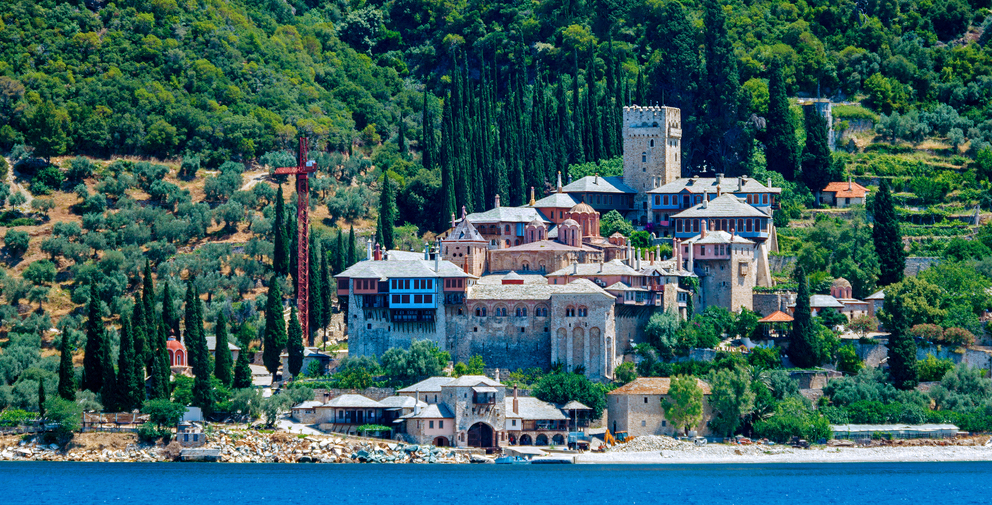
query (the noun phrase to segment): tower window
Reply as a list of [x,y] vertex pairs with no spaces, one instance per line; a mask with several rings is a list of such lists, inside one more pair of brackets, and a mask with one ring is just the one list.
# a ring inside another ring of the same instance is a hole
[[652,138],[650,141],[650,147],[654,147],[654,141]]
[[647,159],[646,153],[642,153],[642,163],[646,163]]

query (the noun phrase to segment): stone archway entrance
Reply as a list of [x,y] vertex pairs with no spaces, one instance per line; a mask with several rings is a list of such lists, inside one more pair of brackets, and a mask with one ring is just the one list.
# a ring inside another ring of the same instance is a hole
[[442,436],[441,436],[434,438],[433,444],[434,446],[439,447],[446,447],[450,446],[450,444],[447,438]]
[[471,426],[468,432],[467,446],[474,447],[488,448],[494,446],[494,431],[489,425],[480,422]]

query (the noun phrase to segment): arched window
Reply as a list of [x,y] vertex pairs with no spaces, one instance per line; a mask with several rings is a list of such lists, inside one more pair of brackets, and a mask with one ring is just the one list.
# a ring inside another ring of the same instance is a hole
[[647,156],[645,151],[643,154],[642,152],[642,163],[646,163],[647,159],[646,161]]
[[586,317],[588,312],[587,308],[581,305],[578,309],[578,317]]
[[507,225],[505,225],[505,234],[510,234],[510,227],[507,223]]
[[652,138],[650,141],[650,147],[654,147],[654,141]]

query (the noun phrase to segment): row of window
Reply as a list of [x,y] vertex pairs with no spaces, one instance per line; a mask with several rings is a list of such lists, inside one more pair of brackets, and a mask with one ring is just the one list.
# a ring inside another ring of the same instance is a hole
[[448,278],[450,279],[445,279],[445,288],[459,288],[464,287],[464,279],[462,278],[452,279]]
[[[413,290],[433,289],[433,279],[412,279]],[[411,279],[391,279],[390,284],[392,290],[402,289],[407,290],[411,289]]]
[[372,290],[377,289],[377,280],[373,279],[355,279],[355,290]]
[[[576,308],[572,307],[566,307],[566,317],[576,317]],[[588,312],[586,307],[580,307],[577,309],[578,317],[587,317]]]
[[[714,230],[730,232],[732,227],[737,233],[748,232],[767,232],[766,218],[739,218],[737,219],[714,219],[712,220]],[[675,219],[675,224],[676,232],[688,232],[698,233],[700,230],[700,219]]]
[[[673,206],[678,205],[679,199],[679,195],[654,195],[653,206]],[[769,201],[769,194],[747,194],[746,199],[747,203],[753,205],[768,205]],[[702,195],[689,196],[683,195],[683,206],[687,207],[696,204],[702,203]],[[716,194],[709,194],[708,201],[716,197]]]
[[[506,307],[496,307],[493,311],[493,317],[506,317],[508,312]],[[538,307],[534,309],[534,317],[548,317],[548,309],[545,307]],[[488,313],[487,308],[483,306],[475,307],[475,317],[487,317]],[[517,307],[514,312],[515,317],[526,317],[528,313],[527,307]]]
[[409,304],[412,296],[413,304],[433,304],[433,295],[427,294],[417,294],[413,295],[405,294],[393,294],[391,297],[391,304]]

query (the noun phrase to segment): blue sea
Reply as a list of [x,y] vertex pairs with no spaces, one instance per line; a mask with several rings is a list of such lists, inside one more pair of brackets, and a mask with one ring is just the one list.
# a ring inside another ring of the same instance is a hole
[[0,466],[0,503],[26,505],[142,504],[146,505],[205,504],[351,505],[492,504],[496,505],[585,504],[731,504],[754,505],[876,504],[941,505],[985,504],[992,503],[992,463],[765,464],[761,465],[586,465],[543,466],[447,465],[338,465],[154,463],[150,464],[2,462]]

